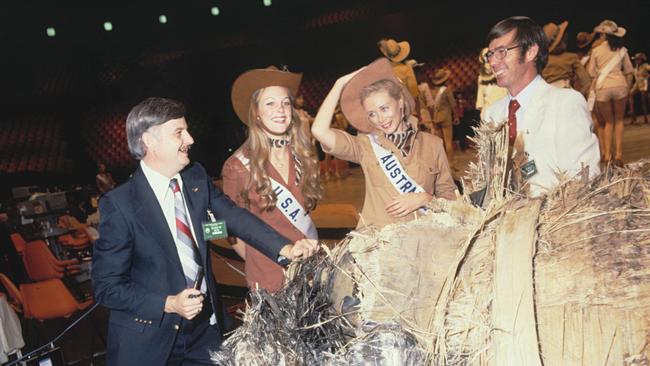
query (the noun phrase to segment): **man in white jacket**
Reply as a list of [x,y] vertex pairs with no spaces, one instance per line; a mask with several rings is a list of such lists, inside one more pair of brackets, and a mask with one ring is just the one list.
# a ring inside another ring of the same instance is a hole
[[527,17],[511,17],[496,24],[489,33],[487,39],[489,49],[485,57],[494,71],[498,85],[507,89],[508,94],[490,106],[484,113],[484,119],[498,123],[508,123],[510,127],[510,144],[523,145],[524,160],[521,166],[528,183],[530,196],[539,196],[553,189],[558,183],[558,174],[574,176],[584,167],[588,167],[590,178],[600,173],[598,164],[600,157],[597,137],[592,132],[592,123],[590,114],[584,97],[574,90],[555,87],[545,82],[540,75],[548,59],[548,42],[540,26]]

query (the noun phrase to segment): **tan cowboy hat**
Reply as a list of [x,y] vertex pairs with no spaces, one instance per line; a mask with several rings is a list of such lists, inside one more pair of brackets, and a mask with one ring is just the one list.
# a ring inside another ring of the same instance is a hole
[[411,110],[415,109],[415,102],[413,98],[406,87],[395,74],[389,60],[385,58],[380,58],[373,62],[358,73],[347,83],[342,92],[340,102],[341,108],[343,113],[349,122],[359,131],[368,133],[373,131],[374,127],[370,123],[360,97],[363,89],[373,83],[380,80],[386,79],[391,80],[401,85],[403,98],[406,98],[405,102],[409,104]]
[[587,47],[593,40],[596,34],[596,32],[586,33],[588,32],[579,32],[576,37],[576,43],[577,47],[582,49],[583,48]]
[[273,66],[270,66],[265,69],[254,69],[245,72],[238,77],[233,84],[231,92],[231,99],[233,108],[240,120],[246,124],[248,123],[250,100],[253,93],[259,89],[272,86],[282,86],[287,87],[292,95],[296,97],[303,73],[294,73],[280,70]]
[[554,23],[548,23],[543,26],[543,30],[549,42],[548,52],[552,52],[557,46],[561,41],[568,25],[568,21],[564,21],[558,25]]
[[637,52],[632,58],[634,60],[640,59],[642,63],[647,61],[647,57],[645,53],[641,52]]
[[617,26],[616,22],[609,20],[603,20],[599,25],[594,28],[594,32],[609,34],[618,37],[623,37],[626,33],[626,29],[622,27]]
[[444,83],[449,77],[451,73],[448,69],[442,68],[444,69],[440,69],[435,72],[432,78],[432,81],[434,85],[440,85]]
[[382,54],[394,62],[400,62],[408,56],[410,52],[410,44],[406,41],[398,42],[392,39],[383,39],[378,42],[379,48]]

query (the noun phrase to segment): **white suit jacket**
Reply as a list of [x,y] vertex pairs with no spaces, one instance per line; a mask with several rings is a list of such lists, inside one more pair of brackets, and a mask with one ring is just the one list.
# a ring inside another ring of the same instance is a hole
[[[519,114],[517,122],[517,132],[519,137],[523,138],[525,151],[528,155],[528,160],[534,160],[538,173],[529,178],[531,196],[538,196],[554,188],[558,183],[557,172],[575,176],[583,166],[589,166],[590,179],[600,173],[599,165],[600,155],[597,137],[592,133],[593,123],[584,96],[572,89],[558,88],[541,80],[532,94],[524,110]],[[484,119],[495,123],[507,122],[509,97],[507,96],[493,103],[485,112]]]

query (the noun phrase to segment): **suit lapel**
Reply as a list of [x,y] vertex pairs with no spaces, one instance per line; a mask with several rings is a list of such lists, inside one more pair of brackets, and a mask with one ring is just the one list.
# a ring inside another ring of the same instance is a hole
[[147,231],[154,242],[161,246],[167,260],[183,274],[182,268],[175,243],[159,203],[141,168],[138,168],[133,176],[134,189],[132,198],[136,208],[135,213],[136,217],[140,220],[142,230]]

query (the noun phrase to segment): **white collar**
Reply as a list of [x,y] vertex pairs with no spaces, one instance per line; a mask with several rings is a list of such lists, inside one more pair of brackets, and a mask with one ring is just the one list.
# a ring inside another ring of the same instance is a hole
[[169,185],[172,178],[176,178],[180,189],[182,193],[183,183],[180,174],[178,173],[171,178],[169,178],[163,175],[151,168],[147,166],[143,160],[141,160],[140,165],[145,176],[155,195],[159,202],[164,202],[166,195],[170,192]]
[[514,97],[508,93],[508,101],[509,103],[512,99],[516,99],[520,106],[520,109],[525,109],[529,103],[534,92],[540,84],[542,80],[542,76],[538,74],[527,86],[518,93],[516,97]]

